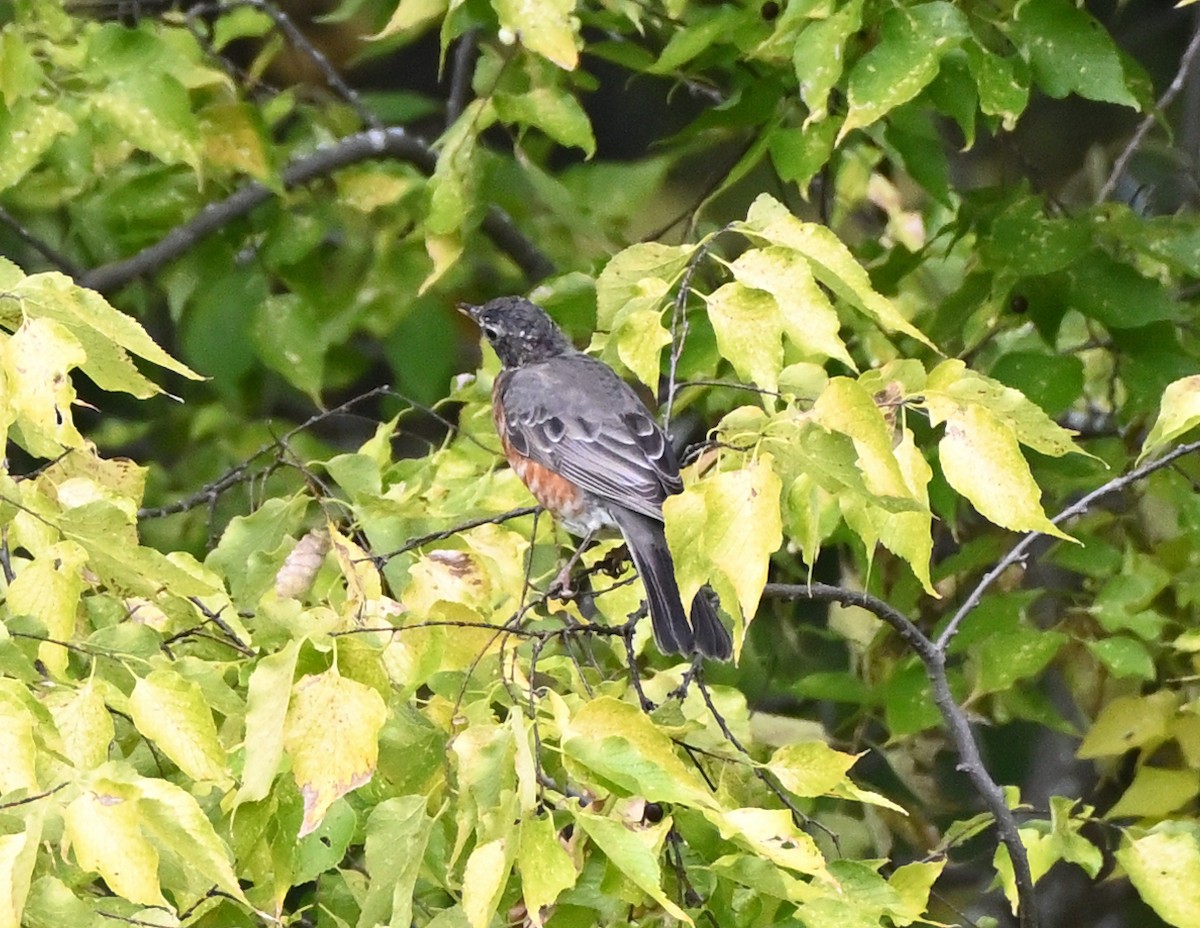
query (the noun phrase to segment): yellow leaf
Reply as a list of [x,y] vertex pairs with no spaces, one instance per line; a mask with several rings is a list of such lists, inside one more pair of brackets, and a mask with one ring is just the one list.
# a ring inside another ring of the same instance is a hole
[[522,896],[532,928],[540,928],[545,923],[541,911],[555,902],[560,894],[575,885],[578,875],[574,864],[560,842],[552,816],[548,813],[540,816],[530,815],[523,818],[520,825],[517,859],[521,876]]
[[[690,601],[700,586],[711,578],[724,602],[727,595],[735,599],[746,622],[755,614],[767,576],[770,557],[783,542],[780,506],[781,484],[772,467],[770,455],[764,455],[737,470],[718,472],[704,478],[680,494],[668,498],[664,505],[668,541],[674,558],[684,603]],[[732,612],[733,601],[725,604]]]
[[1117,861],[1125,870],[1141,898],[1167,923],[1177,928],[1200,928],[1200,836],[1193,822],[1164,822],[1142,837],[1126,838],[1124,845],[1115,854]]
[[472,928],[487,928],[495,914],[511,868],[511,861],[507,852],[507,839],[499,838],[477,846],[468,857],[463,873],[463,909]]
[[210,708],[203,692],[198,684],[181,676],[173,670],[156,670],[136,681],[129,703],[130,713],[138,730],[157,745],[185,774],[197,781],[213,781],[224,787],[230,784],[232,779],[227,766],[227,754],[220,742]]
[[310,834],[320,823],[329,807],[335,800],[369,781],[375,770],[378,753],[378,734],[387,717],[387,709],[381,696],[375,690],[331,671],[307,676],[294,686],[284,726],[284,748],[292,761],[294,778],[304,800],[304,816],[299,836]]
[[86,362],[87,356],[76,338],[62,325],[49,319],[26,319],[10,338],[0,341],[0,364],[5,370],[7,385],[7,401],[21,434],[20,444],[37,457],[57,457],[64,449],[83,446],[84,440],[74,426],[71,409],[76,396],[68,372]]
[[43,827],[44,805],[38,804],[25,814],[25,829],[0,836],[0,928],[20,928],[24,906],[29,890]]
[[1167,386],[1162,397],[1159,414],[1145,442],[1138,458],[1139,462],[1154,451],[1173,441],[1200,423],[1200,375],[1193,375],[1175,381]]
[[565,70],[573,70],[578,64],[577,33],[579,23],[574,14],[575,0],[495,0],[493,6],[500,21],[502,42],[509,37],[517,39],[526,48],[546,58]]
[[1040,503],[1040,491],[1019,448],[1016,433],[984,408],[973,404],[947,421],[945,434],[938,446],[943,472],[951,486],[968,499],[983,516],[999,526],[1019,532],[1037,531],[1062,539],[1073,540],[1049,521]]
[[[83,586],[82,569],[86,561],[86,554],[80,546],[71,542],[60,542],[22,569],[8,589],[8,604],[12,614],[33,616],[42,624],[49,638],[67,642],[74,637],[77,611]],[[61,675],[66,671],[69,653],[67,649],[53,642],[44,642],[39,647],[38,656],[52,674]]]
[[66,837],[81,869],[100,874],[113,892],[131,901],[152,906],[168,906],[160,890],[158,874],[159,853],[142,832],[137,789],[132,785],[102,778],[94,781],[84,793],[71,802],[63,812]]

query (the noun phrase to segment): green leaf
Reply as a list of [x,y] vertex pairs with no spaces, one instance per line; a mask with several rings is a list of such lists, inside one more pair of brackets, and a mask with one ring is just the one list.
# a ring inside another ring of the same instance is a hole
[[852,439],[857,457],[857,465],[863,476],[867,491],[881,497],[915,498],[915,494],[907,485],[894,452],[892,431],[871,395],[857,382],[849,378],[838,377],[830,380],[829,385],[818,398],[812,409],[813,418],[826,428],[846,435]]
[[[246,901],[230,861],[230,853],[197,801],[190,793],[164,779],[138,777],[135,781],[141,796],[137,804],[143,831],[154,843],[163,856],[172,859],[177,871],[186,874],[187,886],[194,902],[207,896],[214,886],[234,899]],[[179,893],[180,887],[171,887]]]
[[1132,267],[1100,251],[1093,251],[1073,265],[1068,272],[1070,306],[1084,315],[1112,328],[1121,329],[1136,329],[1158,321],[1180,319],[1183,305],[1173,298],[1160,281],[1144,276]]
[[[57,138],[75,129],[75,122],[63,111],[52,105],[27,99],[19,102],[0,114],[0,190],[5,190],[17,184],[38,165]],[[10,44],[13,36],[9,33],[6,44]],[[7,64],[6,60],[0,63],[0,68]]]
[[400,796],[383,800],[370,812],[365,825],[365,848],[366,868],[370,878],[357,928],[370,928],[385,923],[392,928],[408,928],[412,920],[413,889],[421,869],[426,846],[436,820],[426,814],[426,798],[422,796]]
[[293,776],[304,800],[304,817],[299,833],[301,838],[314,830],[332,803],[338,798],[368,782],[373,775],[378,754],[378,735],[387,717],[387,709],[380,695],[374,689],[330,671],[306,676],[294,686],[284,726],[284,749],[292,761]]
[[507,837],[501,837],[478,845],[471,851],[463,871],[463,886],[462,907],[472,928],[487,928],[495,915],[511,869],[512,859],[509,850]]
[[647,70],[655,74],[670,74],[685,65],[716,42],[728,39],[742,24],[745,14],[741,9],[730,5],[712,8],[696,8],[693,20],[675,29],[655,64]]
[[1161,819],[1189,804],[1200,794],[1200,772],[1192,769],[1175,769],[1151,766],[1147,764],[1138,768],[1133,781],[1113,807],[1108,810],[1105,817],[1112,819],[1131,817]]
[[833,151],[839,123],[837,119],[828,119],[804,128],[784,126],[773,128],[768,139],[768,149],[773,164],[781,179],[795,184],[803,191],[829,160]]
[[493,0],[492,4],[499,19],[502,41],[516,39],[526,48],[544,57],[565,70],[571,71],[578,65],[577,33],[580,23],[574,14],[575,0]]
[[1014,6],[1012,18],[1006,23],[1013,42],[1029,60],[1035,80],[1050,97],[1061,98],[1073,92],[1090,99],[1138,108],[1138,102],[1129,89],[1118,50],[1108,32],[1088,13],[1067,0],[1026,0]]
[[1193,821],[1163,822],[1143,835],[1127,834],[1120,849],[1115,852],[1116,860],[1126,872],[1138,893],[1160,918],[1175,928],[1200,928],[1200,829]]
[[662,875],[659,863],[663,843],[671,823],[669,819],[664,819],[658,826],[632,830],[623,822],[592,813],[574,804],[571,809],[575,823],[604,854],[612,864],[636,886],[657,903],[670,915],[688,925],[694,924],[691,918],[671,900],[662,887]]
[[86,355],[79,343],[65,327],[49,319],[27,319],[9,339],[0,335],[0,368],[6,388],[8,409],[4,411],[18,432],[12,437],[33,456],[54,459],[67,448],[79,447],[84,443],[72,420],[71,409],[75,399],[75,392],[69,375],[71,370],[86,361]]
[[575,866],[562,844],[551,814],[525,816],[520,822],[517,864],[521,876],[522,896],[531,925],[535,928],[541,928],[544,922],[541,910],[554,904],[562,893],[575,885],[578,877]]
[[1152,656],[1142,642],[1132,638],[1118,636],[1087,642],[1087,647],[1114,677],[1134,677],[1151,682],[1156,679],[1157,673]]
[[1014,351],[1002,355],[988,372],[992,378],[1023,393],[1031,402],[1051,416],[1058,416],[1067,411],[1084,391],[1084,364],[1077,355],[1056,355],[1033,351]]
[[138,679],[130,696],[130,713],[139,731],[153,742],[186,774],[196,781],[212,781],[223,787],[231,783],[225,751],[219,740],[216,727],[204,694],[196,683],[185,679],[172,670],[155,670],[146,676]]
[[927,908],[932,887],[946,866],[947,860],[943,859],[926,862],[914,862],[898,866],[888,878],[888,883],[900,898],[901,905],[889,915],[893,923],[898,926],[906,926],[920,920]]
[[1138,458],[1139,463],[1155,451],[1171,443],[1200,423],[1200,375],[1194,375],[1175,381],[1168,385],[1163,394],[1158,415],[1144,443]]
[[1027,196],[1019,198],[995,219],[988,234],[980,240],[980,253],[984,263],[1006,279],[1045,275],[1067,267],[1087,253],[1093,243],[1093,227],[1089,219],[1049,218],[1046,214],[1046,205],[1039,197]]
[[5,794],[17,790],[38,791],[40,787],[37,772],[37,747],[33,734],[39,723],[24,700],[6,693],[0,696],[0,792]]
[[163,73],[149,71],[117,81],[92,96],[89,101],[93,113],[112,126],[129,144],[150,154],[167,164],[187,164],[200,173],[202,161],[199,129],[193,113],[187,91],[175,78]]
[[93,678],[60,702],[47,700],[47,707],[53,715],[56,729],[62,739],[64,752],[79,770],[88,770],[99,766],[107,760],[109,749],[115,734],[115,727],[99,686]]
[[320,393],[324,385],[325,360],[327,338],[322,328],[322,313],[297,293],[272,294],[256,308],[251,330],[258,356],[267,366],[283,376],[293,386],[307,394],[316,404],[320,405]]
[[873,288],[865,270],[855,259],[849,250],[827,226],[800,221],[783,204],[766,194],[761,194],[751,206],[745,223],[735,224],[736,228],[751,236],[791,249],[808,262],[816,279],[842,299],[862,312],[885,330],[902,332],[933,348],[926,336],[908,322],[893,303]]
[[976,83],[980,109],[984,114],[999,117],[1005,130],[1011,131],[1028,104],[1029,88],[1027,68],[1021,58],[1003,58],[993,54],[976,41],[969,40],[964,43],[968,67]]
[[572,717],[562,733],[562,750],[565,756],[577,762],[597,777],[605,787],[618,790],[621,795],[639,795],[651,801],[672,802],[692,807],[717,808],[718,804],[712,794],[698,778],[693,768],[681,761],[673,742],[638,707],[610,697],[601,696],[589,701]]
[[889,9],[882,18],[879,43],[858,61],[849,75],[847,93],[849,112],[839,134],[839,141],[854,129],[870,126],[891,110],[912,99],[936,77],[941,57],[970,34],[966,18],[958,8],[942,0],[909,7]]
[[88,356],[80,367],[101,389],[123,391],[142,398],[164,392],[140,373],[127,356],[127,352],[191,380],[204,379],[157,345],[138,321],[116,309],[96,292],[76,285],[68,276],[54,272],[32,274],[12,289],[11,294],[22,300],[23,309],[27,317],[52,319],[66,327],[79,342]]
[[[380,41],[396,35],[418,35],[443,17],[449,9],[449,0],[400,0],[388,21],[380,31],[368,37],[370,41]],[[219,22],[227,18],[223,16]]]
[[[684,602],[689,602],[701,585],[711,578],[726,607],[731,609],[736,601],[746,622],[756,614],[771,556],[783,542],[780,508],[781,483],[767,454],[738,470],[714,473],[664,502],[667,538],[675,561]],[[749,534],[745,526],[755,526]]]
[[[87,559],[86,552],[78,545],[71,542],[62,542],[52,546],[33,562],[26,565],[9,585],[7,598],[10,611],[15,615],[29,615],[40,622],[49,638],[60,641],[69,640],[75,635],[76,613],[83,588],[82,572]],[[61,675],[66,672],[69,655],[66,648],[45,641],[38,649],[38,658],[52,674]]]
[[615,344],[619,359],[638,379],[652,390],[656,390],[659,380],[662,348],[671,344],[671,335],[662,322],[661,312],[650,309],[636,309],[621,315],[620,320],[612,332],[609,344]]
[[1023,627],[1012,631],[993,633],[981,643],[978,650],[976,690],[980,693],[1005,692],[1018,681],[1039,674],[1069,639],[1060,632]]
[[263,799],[267,796],[284,754],[283,740],[286,717],[301,641],[292,639],[282,650],[261,659],[251,673],[247,687],[245,729],[245,744],[254,748],[246,752],[241,785],[234,800],[234,805]]
[[787,809],[738,808],[729,810],[707,812],[706,816],[720,831],[723,837],[734,841],[756,855],[770,861],[780,867],[816,877],[828,877],[826,862],[813,839],[798,828]]
[[983,516],[999,526],[1019,532],[1037,531],[1062,539],[1071,540],[1047,518],[1040,502],[1041,493],[1020,450],[1015,432],[982,406],[971,406],[947,419],[945,435],[939,443],[939,455],[943,473],[951,486],[969,500]]
[[782,320],[778,304],[770,294],[735,281],[723,285],[707,297],[707,310],[721,355],[732,364],[739,376],[765,389],[774,390],[777,386],[777,377],[783,365]]
[[843,73],[846,41],[861,28],[863,0],[851,0],[825,18],[809,23],[796,38],[792,53],[794,70],[799,83],[801,97],[809,111],[805,126],[825,119],[828,114],[827,106],[829,93],[837,84]]

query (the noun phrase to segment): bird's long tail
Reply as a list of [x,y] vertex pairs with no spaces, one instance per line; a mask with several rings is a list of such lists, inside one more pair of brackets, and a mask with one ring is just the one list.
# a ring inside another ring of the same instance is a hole
[[702,590],[692,602],[690,622],[684,611],[672,559],[661,523],[647,515],[613,506],[610,511],[625,539],[635,566],[645,586],[653,633],[659,650],[666,654],[680,654],[689,656],[697,652],[719,660],[728,660],[732,654],[732,639]]

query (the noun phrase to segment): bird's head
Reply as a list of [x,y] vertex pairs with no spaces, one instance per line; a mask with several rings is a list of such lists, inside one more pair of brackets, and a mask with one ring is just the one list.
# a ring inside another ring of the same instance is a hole
[[459,302],[458,309],[478,324],[483,334],[492,345],[505,368],[511,368],[541,361],[575,351],[572,343],[552,319],[537,305],[521,297],[510,296],[498,298],[479,306]]

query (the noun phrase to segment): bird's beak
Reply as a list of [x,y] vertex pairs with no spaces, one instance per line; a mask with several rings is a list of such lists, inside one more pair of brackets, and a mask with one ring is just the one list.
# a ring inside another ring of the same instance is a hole
[[455,307],[459,312],[478,323],[478,312],[482,307],[462,302],[458,302]]

